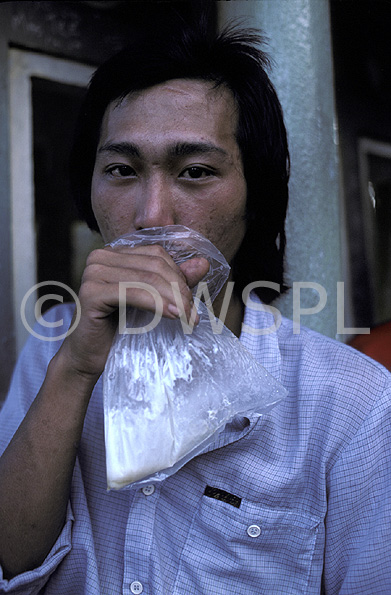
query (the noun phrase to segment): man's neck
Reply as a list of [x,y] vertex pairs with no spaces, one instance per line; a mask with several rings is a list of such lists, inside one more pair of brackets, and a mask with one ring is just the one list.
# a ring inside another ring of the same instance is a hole
[[[234,334],[238,337],[240,336],[244,312],[244,305],[238,296],[233,292],[230,300],[228,309],[225,317],[223,320],[225,326]],[[219,318],[221,313],[225,292],[225,287],[224,287],[213,304],[214,315]]]

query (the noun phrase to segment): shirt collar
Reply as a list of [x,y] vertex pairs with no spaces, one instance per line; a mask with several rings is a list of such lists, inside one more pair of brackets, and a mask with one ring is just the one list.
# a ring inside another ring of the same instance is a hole
[[241,343],[251,354],[273,377],[280,381],[282,372],[281,354],[279,345],[277,332],[282,320],[281,315],[277,308],[263,304],[253,290],[247,299],[240,338]]

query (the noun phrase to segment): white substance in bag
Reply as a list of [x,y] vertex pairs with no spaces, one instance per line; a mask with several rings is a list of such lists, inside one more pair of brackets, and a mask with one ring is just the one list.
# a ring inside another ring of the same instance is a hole
[[[116,334],[105,368],[103,389],[104,399],[107,480],[108,489],[118,489],[129,485],[161,480],[175,472],[189,460],[201,452],[214,437],[235,415],[255,410],[261,413],[282,399],[287,392],[245,349],[234,335],[220,323],[220,334],[213,333],[209,312],[204,303],[198,302],[200,321],[191,332],[185,334],[180,320],[162,318],[156,327],[146,333],[128,334]],[[207,240],[197,233],[182,226],[171,226],[136,232],[111,244],[124,243],[131,245],[158,243],[164,246],[178,263],[194,256],[205,256],[212,265],[205,279],[211,292],[211,302],[215,297],[228,277],[229,267],[221,253]],[[127,328],[146,327],[154,314],[130,307],[127,312]]]

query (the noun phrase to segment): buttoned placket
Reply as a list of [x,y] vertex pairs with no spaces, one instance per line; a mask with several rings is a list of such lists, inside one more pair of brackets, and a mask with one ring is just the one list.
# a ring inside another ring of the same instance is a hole
[[125,540],[124,563],[124,574],[123,591],[124,595],[136,595],[141,594],[146,595],[151,593],[150,578],[150,566],[151,552],[154,528],[155,511],[159,495],[159,488],[153,484],[147,484],[131,493],[130,504]]

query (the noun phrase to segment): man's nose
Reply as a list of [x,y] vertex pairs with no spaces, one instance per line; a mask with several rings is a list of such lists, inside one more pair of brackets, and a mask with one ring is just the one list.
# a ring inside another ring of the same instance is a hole
[[171,194],[170,188],[168,183],[161,179],[153,179],[144,184],[137,200],[137,205],[134,223],[135,228],[138,229],[171,225],[175,223],[175,217],[173,205],[173,198]]

